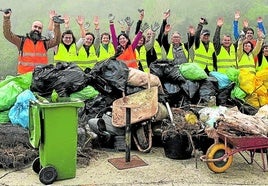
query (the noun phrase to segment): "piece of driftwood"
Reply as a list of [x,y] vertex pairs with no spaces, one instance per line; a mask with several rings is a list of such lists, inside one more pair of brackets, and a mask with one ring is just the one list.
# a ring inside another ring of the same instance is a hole
[[242,113],[239,111],[235,109],[228,109],[227,112],[222,115],[222,117],[217,120],[217,128],[222,130],[229,131],[239,131],[242,133],[256,135],[263,135],[268,136],[268,123],[264,122],[261,117],[247,115]]

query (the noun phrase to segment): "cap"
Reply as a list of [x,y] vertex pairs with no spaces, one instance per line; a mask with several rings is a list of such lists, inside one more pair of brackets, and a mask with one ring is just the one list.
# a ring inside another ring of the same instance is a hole
[[201,35],[210,35],[210,31],[208,29],[204,29],[201,31]]

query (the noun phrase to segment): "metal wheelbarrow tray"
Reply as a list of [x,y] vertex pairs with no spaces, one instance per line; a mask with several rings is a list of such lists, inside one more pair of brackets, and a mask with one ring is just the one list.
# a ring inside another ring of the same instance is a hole
[[131,110],[131,120],[130,118],[131,124],[132,124],[149,119],[150,119],[157,114],[158,108],[158,88],[156,87],[153,87],[146,89],[130,95],[124,97],[116,100],[113,102],[112,109],[112,124],[116,127],[124,127],[126,124],[126,108],[130,108]]
[[[248,164],[252,164],[254,162],[264,171],[268,171],[267,165],[268,157],[267,153],[268,145],[268,137],[263,135],[240,136],[235,135],[224,131],[220,131],[216,130],[219,137],[223,142],[223,143],[218,142],[210,146],[210,147],[207,151],[206,155],[200,157],[201,160],[207,163],[208,168],[212,171],[216,173],[221,173],[226,171],[230,166],[233,160],[233,155],[238,152]],[[257,149],[260,153],[262,162],[262,167],[254,158]],[[249,160],[241,153],[244,152],[249,156]]]

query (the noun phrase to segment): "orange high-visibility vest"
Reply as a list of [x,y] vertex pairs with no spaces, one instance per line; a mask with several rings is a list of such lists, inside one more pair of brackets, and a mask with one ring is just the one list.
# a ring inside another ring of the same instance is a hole
[[24,43],[18,57],[18,74],[22,74],[33,71],[36,66],[40,65],[44,65],[48,64],[48,60],[47,51],[43,40],[37,41],[36,45],[31,39],[27,38],[24,41]]
[[138,63],[136,57],[135,51],[133,51],[131,44],[126,50],[125,49],[121,55],[117,57],[117,60],[121,60],[122,61],[129,67],[138,69]]

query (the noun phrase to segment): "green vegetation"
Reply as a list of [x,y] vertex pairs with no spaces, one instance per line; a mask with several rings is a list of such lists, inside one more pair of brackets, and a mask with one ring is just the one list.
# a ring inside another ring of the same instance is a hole
[[[146,0],[142,1],[106,0],[78,0],[80,1],[68,0],[63,1],[57,0],[25,0],[19,3],[15,1],[3,1],[0,8],[11,8],[13,12],[11,17],[12,23],[12,31],[17,34],[24,35],[31,29],[31,23],[35,20],[41,20],[46,28],[49,17],[48,16],[49,10],[55,9],[60,15],[67,14],[71,17],[71,27],[78,39],[79,37],[79,31],[75,18],[79,15],[85,16],[87,21],[91,22],[91,27],[93,31],[93,16],[98,15],[100,19],[101,32],[109,31],[107,15],[112,12],[118,20],[129,16],[136,21],[139,17],[137,9],[140,8],[145,8],[145,21],[151,24],[155,21],[162,23],[162,14],[167,8],[171,9],[171,17],[169,18],[169,22],[172,26],[173,30],[178,30],[182,35],[184,41],[186,38],[186,31],[188,26],[192,25],[196,27],[200,17],[206,17],[209,23],[206,27],[211,30],[213,36],[216,24],[216,19],[219,17],[224,17],[225,23],[222,30],[222,33],[232,33],[232,23],[235,11],[239,9],[241,13],[240,24],[240,28],[242,28],[242,22],[244,19],[248,19],[251,26],[255,28],[257,24],[256,19],[260,16],[263,18],[265,27],[268,25],[268,0],[257,0],[253,1],[247,0],[226,0],[222,1],[216,0],[196,0],[192,1],[178,0]],[[0,71],[0,79],[8,75],[16,75],[17,52],[18,54],[16,47],[5,39],[1,33],[0,36],[0,57],[1,66]],[[49,55],[51,62],[53,54],[50,49]],[[131,37],[134,35],[134,26],[131,33]],[[45,28],[42,33],[45,34],[46,30]],[[120,25],[116,25],[118,30]],[[0,25],[2,28],[2,20]]]

